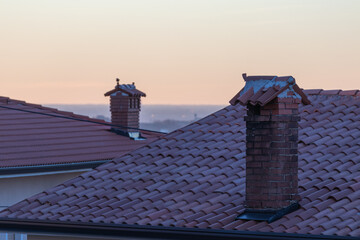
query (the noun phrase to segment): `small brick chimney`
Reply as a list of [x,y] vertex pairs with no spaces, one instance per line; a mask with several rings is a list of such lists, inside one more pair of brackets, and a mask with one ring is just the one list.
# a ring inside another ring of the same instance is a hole
[[114,89],[106,93],[105,92],[105,96],[110,96],[110,101],[111,121],[113,125],[122,126],[118,128],[112,127],[114,128],[127,133],[132,132],[139,132],[135,129],[139,127],[139,116],[141,108],[141,97],[145,97],[146,94],[136,89],[135,84],[119,84],[119,79],[116,79],[117,83]]
[[300,119],[298,109],[300,103],[306,104],[310,103],[306,96],[297,85],[294,78],[290,76],[285,77],[269,76],[248,76],[242,74],[246,84],[242,90],[229,102],[233,105],[239,103],[247,107],[247,114],[244,118],[246,122],[246,197],[245,206],[248,213],[265,214],[270,213],[263,219],[255,219],[248,214],[244,219],[239,216],[240,219],[269,220],[269,216],[275,216],[278,212],[290,207],[296,205],[299,199],[298,190],[298,122]]

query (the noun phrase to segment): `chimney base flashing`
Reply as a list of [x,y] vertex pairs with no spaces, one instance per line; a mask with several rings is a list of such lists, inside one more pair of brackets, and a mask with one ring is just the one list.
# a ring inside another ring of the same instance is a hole
[[298,202],[294,202],[296,203],[293,203],[287,207],[276,210],[260,209],[247,209],[235,219],[238,220],[249,220],[262,221],[266,221],[269,223],[273,222],[294,211],[295,211],[300,208],[300,206]]
[[134,140],[146,140],[146,138],[142,137],[140,132],[138,131],[125,131],[118,128],[111,128],[110,131],[116,133],[116,134],[128,137]]

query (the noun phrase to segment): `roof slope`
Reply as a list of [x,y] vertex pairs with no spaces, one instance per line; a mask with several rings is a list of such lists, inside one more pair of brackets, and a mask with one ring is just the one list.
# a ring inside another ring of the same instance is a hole
[[238,220],[234,220],[244,209],[243,205],[245,189],[245,123],[243,119],[245,112],[241,105],[229,106],[193,124],[171,133],[152,143],[58,186],[23,201],[0,213],[0,217],[23,219],[120,224],[158,225],[194,228],[229,229],[248,231],[353,236],[360,236],[360,104],[360,98],[355,96],[357,92],[332,92],[316,90],[304,92],[308,94],[311,104],[300,108],[301,118],[299,136],[299,189],[301,209],[287,215],[272,223]]
[[[105,123],[105,121],[94,119],[69,112],[60,111],[56,109],[28,103],[3,97],[0,97],[0,168],[46,165],[87,162],[101,160],[109,160],[124,154],[156,139],[159,134],[144,131],[143,136],[148,139],[145,141],[135,141],[127,137],[115,134],[109,131],[110,127],[91,122],[85,122],[87,120],[101,123]],[[85,121],[77,121],[72,118],[80,119]]]

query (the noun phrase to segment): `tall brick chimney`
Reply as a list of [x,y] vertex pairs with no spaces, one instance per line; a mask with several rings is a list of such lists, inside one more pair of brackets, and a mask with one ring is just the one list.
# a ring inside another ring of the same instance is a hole
[[300,119],[298,109],[300,103],[306,104],[310,103],[306,96],[297,85],[294,78],[290,76],[283,77],[271,76],[248,76],[242,74],[246,84],[242,90],[229,102],[233,105],[239,103],[247,107],[247,114],[244,118],[246,122],[246,189],[245,204],[246,210],[243,216],[239,215],[239,219],[265,220],[272,221],[281,217],[279,213],[285,214],[297,209],[299,197],[298,192],[298,122]]
[[105,96],[110,96],[110,103],[111,119],[111,123],[120,127],[114,127],[111,129],[116,129],[123,132],[127,133],[131,133],[138,132],[135,128],[139,128],[139,116],[141,108],[141,97],[145,97],[146,94],[136,89],[135,84],[119,84],[119,79],[116,79],[117,83],[114,89],[106,93],[105,92]]

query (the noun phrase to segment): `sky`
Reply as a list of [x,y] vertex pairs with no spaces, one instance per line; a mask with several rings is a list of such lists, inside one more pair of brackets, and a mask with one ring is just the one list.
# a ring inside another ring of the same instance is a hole
[[0,0],[0,95],[39,104],[103,104],[109,101],[103,94],[115,86],[115,79],[119,78],[122,83],[135,83],[137,88],[147,93],[144,104],[226,104],[244,85],[242,73],[250,75],[293,75],[301,88],[344,89],[360,89],[360,77],[357,71],[360,66],[360,1],[356,0],[130,0]]

